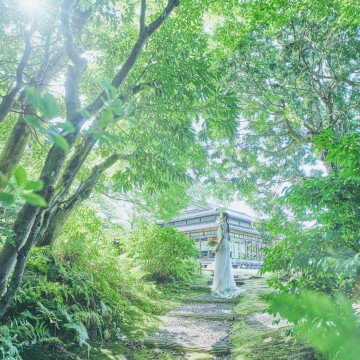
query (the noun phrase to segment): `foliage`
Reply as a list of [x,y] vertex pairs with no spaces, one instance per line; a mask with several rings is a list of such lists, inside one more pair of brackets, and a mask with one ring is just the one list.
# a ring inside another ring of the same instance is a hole
[[346,135],[339,141],[330,132],[326,132],[317,138],[317,148],[326,147],[328,154],[327,160],[335,162],[338,170],[334,171],[328,176],[305,181],[300,185],[295,185],[288,189],[282,200],[283,204],[291,210],[292,216],[282,213],[275,215],[268,224],[268,230],[272,235],[279,236],[280,240],[266,250],[266,258],[262,272],[269,271],[273,272],[286,271],[292,275],[285,288],[276,280],[273,285],[284,290],[296,292],[303,288],[318,290],[331,294],[340,291],[346,293],[349,298],[358,298],[357,278],[360,272],[359,249],[359,190],[359,134]]
[[[15,215],[12,227],[15,235],[0,248],[0,318],[4,314],[22,277],[23,262],[34,244],[53,244],[72,212],[94,192],[124,194],[141,189],[152,196],[158,191],[164,192],[174,183],[185,191],[207,163],[202,141],[212,138],[227,138],[235,136],[238,114],[237,99],[222,85],[221,78],[225,71],[217,66],[215,57],[207,50],[210,35],[203,31],[203,17],[206,2],[169,0],[161,3],[138,1],[134,2],[97,0],[93,2],[48,0],[36,11],[27,11],[21,2],[2,0],[1,5],[3,10],[0,25],[0,36],[8,50],[0,54],[0,65],[4,64],[1,80],[0,122],[3,128],[0,139],[0,188],[6,190],[0,197],[6,204],[12,196],[11,180],[16,168],[24,169],[29,179],[38,178],[43,187],[22,195],[26,202]],[[17,267],[16,276],[11,279],[14,286],[8,286],[13,268]],[[22,251],[21,262],[17,256],[17,249]]]
[[304,340],[312,346],[320,353],[324,355],[330,360],[352,360],[357,358],[360,352],[360,345],[358,340],[360,335],[360,325],[358,317],[355,316],[351,304],[343,296],[338,295],[333,298],[326,295],[313,292],[305,292],[301,294],[272,294],[268,295],[268,300],[270,304],[268,311],[275,315],[279,313],[282,317],[287,319],[295,325],[292,331],[294,335]]
[[68,351],[80,346],[90,349],[93,342],[123,339],[138,331],[134,326],[141,323],[153,313],[159,312],[160,306],[156,301],[160,293],[153,284],[144,281],[147,275],[134,260],[119,256],[119,252],[113,243],[113,234],[119,231],[118,227],[110,228],[100,219],[96,210],[88,206],[83,206],[71,218],[57,244],[56,253],[45,247],[33,249],[26,267],[23,283],[4,319],[0,336],[0,354],[5,358],[21,359],[21,355],[27,348],[40,345],[64,354]]
[[[230,37],[235,36],[233,50],[219,64],[227,71],[223,81],[238,101],[241,117],[238,123],[238,138],[225,141],[212,142],[208,154],[210,165],[205,172],[209,187],[213,187],[216,195],[237,190],[259,211],[268,214],[273,210],[277,211],[279,194],[284,185],[300,183],[305,179],[319,176],[325,169],[330,172],[332,164],[327,162],[325,149],[314,150],[315,137],[329,128],[338,139],[344,135],[358,131],[359,107],[359,55],[357,50],[359,46],[358,30],[343,26],[335,26],[344,14],[334,4],[326,9],[321,5],[323,11],[320,17],[316,17],[316,10],[306,2],[290,15],[287,11],[297,6],[285,6],[284,2],[273,1],[251,8],[255,2],[249,1],[238,7],[239,17],[233,26],[240,30],[244,14],[240,10],[246,8],[255,16],[261,13],[263,17],[253,18],[251,28],[240,36],[238,32],[231,32]],[[264,10],[284,6],[281,13],[289,20],[284,23],[280,20],[278,14],[271,21]],[[223,27],[219,26],[218,31],[224,31]],[[220,39],[225,42],[225,33]],[[244,24],[245,30],[248,24]]]
[[[318,151],[325,148],[328,155],[326,161],[334,163],[334,169],[327,177],[319,177],[288,188],[282,199],[282,204],[291,210],[290,214],[285,212],[274,215],[268,224],[267,231],[278,239],[272,246],[267,248],[264,265],[260,273],[273,272],[273,277],[268,282],[277,290],[270,298],[270,312],[274,314],[278,312],[284,317],[295,324],[294,335],[306,340],[316,349],[330,359],[354,359],[360,350],[358,346],[359,324],[349,301],[359,301],[359,285],[358,281],[360,272],[359,221],[359,165],[360,135],[356,134],[347,135],[338,140],[329,129],[316,138],[316,147]],[[284,282],[279,276],[286,274],[288,281]]]
[[139,228],[132,231],[130,235],[122,239],[123,247],[124,251],[137,262],[140,262],[144,271],[148,272],[152,278],[161,281],[172,279],[186,279],[196,272],[198,265],[196,258],[198,251],[193,240],[171,227],[161,227],[155,224],[148,224],[144,223]]

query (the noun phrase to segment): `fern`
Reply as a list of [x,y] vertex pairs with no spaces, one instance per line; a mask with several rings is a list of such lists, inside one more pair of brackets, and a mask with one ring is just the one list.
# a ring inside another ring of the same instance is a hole
[[75,330],[76,333],[76,337],[80,346],[87,345],[88,348],[90,348],[90,346],[87,341],[89,338],[88,332],[87,332],[86,328],[83,323],[79,322],[80,323],[70,323],[64,324],[65,329],[66,328]]

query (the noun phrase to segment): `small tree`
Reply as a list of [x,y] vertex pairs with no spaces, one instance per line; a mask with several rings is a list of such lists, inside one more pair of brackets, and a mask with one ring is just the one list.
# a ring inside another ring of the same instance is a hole
[[191,274],[195,273],[197,266],[196,256],[198,255],[198,251],[193,240],[188,238],[183,234],[179,232],[172,227],[166,227],[162,228],[155,224],[147,224],[143,223],[139,228],[135,230],[127,237],[123,238],[124,248],[125,252],[141,263],[144,270],[148,272],[152,278],[158,281],[162,281],[172,279],[187,279]]

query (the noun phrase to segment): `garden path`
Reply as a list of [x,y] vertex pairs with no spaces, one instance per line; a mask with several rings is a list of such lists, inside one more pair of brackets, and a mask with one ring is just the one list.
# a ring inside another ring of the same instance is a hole
[[[195,359],[231,359],[237,349],[232,349],[231,336],[232,326],[239,323],[243,323],[254,331],[261,333],[277,330],[288,325],[285,321],[281,320],[278,324],[273,324],[274,318],[267,314],[262,314],[257,303],[254,304],[253,312],[233,311],[244,299],[245,308],[252,305],[247,303],[246,298],[251,300],[254,296],[252,289],[267,286],[263,278],[257,276],[252,272],[243,272],[235,277],[238,286],[245,290],[238,297],[231,299],[218,298],[210,296],[210,288],[211,278],[208,277],[208,285],[192,285],[192,290],[199,292],[198,296],[189,298],[187,303],[163,316],[164,326],[160,331],[144,339],[143,343],[149,347],[172,350],[174,354],[178,354],[178,358]],[[264,303],[261,303],[261,311],[264,307]]]

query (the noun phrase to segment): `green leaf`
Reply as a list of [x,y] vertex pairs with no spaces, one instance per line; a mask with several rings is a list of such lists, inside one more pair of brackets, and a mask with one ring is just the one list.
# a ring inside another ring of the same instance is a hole
[[15,199],[14,195],[6,192],[0,192],[0,202],[1,202],[7,205],[10,205],[14,203]]
[[109,83],[104,79],[102,79],[101,84],[103,85],[105,93],[106,93],[108,101],[114,98],[115,98],[117,92],[116,88]]
[[31,127],[39,130],[42,129],[41,123],[40,123],[39,119],[32,115],[27,115],[26,117],[25,115],[25,120]]
[[65,138],[59,135],[51,133],[47,134],[50,136],[56,146],[60,147],[65,153],[68,153],[69,151],[69,146]]
[[99,123],[98,122],[97,127],[105,127],[113,121],[113,115],[112,111],[106,110],[101,113],[101,115]]
[[117,143],[118,141],[119,143],[119,138],[116,136],[106,131],[102,131],[101,134],[102,135],[107,137],[113,141]]
[[35,193],[31,193],[27,194],[23,194],[22,197],[33,206],[39,206],[46,207],[47,205],[47,204],[43,197]]
[[40,108],[41,106],[41,96],[39,92],[34,88],[26,85],[25,90],[27,94],[27,97],[30,103],[36,108]]
[[71,122],[68,121],[64,122],[60,122],[56,123],[48,128],[52,129],[59,128],[63,130],[64,131],[72,133],[75,132],[75,128]]
[[44,186],[42,182],[40,181],[28,181],[25,185],[24,190],[31,190],[38,191],[42,190]]
[[9,236],[6,238],[7,243],[8,242],[15,247],[15,243],[13,239]]
[[110,108],[116,115],[122,117],[124,114],[123,106],[121,101],[118,99],[116,99],[111,103]]
[[17,167],[14,173],[15,178],[18,186],[22,186],[26,181],[26,172],[24,168],[21,165]]
[[131,113],[132,109],[132,105],[131,102],[129,102],[125,110],[124,115],[127,116]]
[[8,236],[11,236],[15,233],[11,230],[9,230],[4,228],[0,228],[0,232]]
[[59,112],[56,100],[52,94],[46,93],[41,100],[41,109],[44,115],[45,119],[49,120],[55,117],[59,114]]
[[86,110],[81,109],[76,111],[85,119],[90,119],[91,116],[90,115]]

